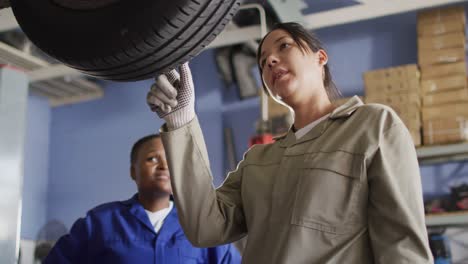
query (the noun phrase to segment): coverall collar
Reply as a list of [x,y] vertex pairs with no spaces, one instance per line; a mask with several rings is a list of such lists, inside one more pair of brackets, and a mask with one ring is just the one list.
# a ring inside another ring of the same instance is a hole
[[288,132],[285,136],[278,138],[282,139],[280,143],[280,147],[290,147],[296,144],[298,144],[312,140],[322,135],[330,125],[332,121],[341,118],[346,118],[350,116],[357,108],[363,105],[362,100],[358,96],[354,96],[342,105],[333,110],[329,117],[321,122],[304,136],[297,141],[296,137],[291,125],[291,127]]
[[340,118],[349,117],[356,109],[364,104],[361,99],[357,96],[354,96],[351,98],[342,105],[338,107],[333,111],[329,117],[331,119],[336,119]]
[[129,212],[143,224],[150,231],[155,235],[158,235],[158,239],[168,240],[179,231],[181,230],[178,220],[177,211],[175,205],[171,211],[165,219],[163,224],[158,234],[155,231],[144,208],[138,200],[138,194],[135,194],[133,197],[123,202],[123,203],[129,207]]

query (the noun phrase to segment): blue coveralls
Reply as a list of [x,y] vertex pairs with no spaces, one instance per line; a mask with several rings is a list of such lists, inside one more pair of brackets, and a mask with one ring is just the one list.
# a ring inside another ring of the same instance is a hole
[[107,203],[90,210],[85,218],[78,219],[72,227],[70,233],[60,238],[45,260],[45,264],[86,263],[112,264],[127,263],[137,264],[144,263],[168,264],[191,263],[209,263],[236,264],[242,262],[239,253],[232,245],[225,245],[212,248],[197,248],[191,245],[184,234],[179,222],[175,205],[166,218],[158,234],[154,230],[144,209],[135,196],[126,201]]

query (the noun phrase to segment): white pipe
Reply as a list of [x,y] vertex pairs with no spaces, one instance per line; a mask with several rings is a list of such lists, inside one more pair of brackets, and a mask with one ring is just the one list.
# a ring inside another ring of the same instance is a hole
[[[260,19],[260,39],[261,39],[267,34],[266,15],[264,8],[260,4],[256,4],[254,3],[252,4],[247,4],[240,7],[240,10],[251,9],[257,9],[259,13]],[[268,121],[268,95],[262,90],[260,95],[261,99],[261,118],[264,122]]]

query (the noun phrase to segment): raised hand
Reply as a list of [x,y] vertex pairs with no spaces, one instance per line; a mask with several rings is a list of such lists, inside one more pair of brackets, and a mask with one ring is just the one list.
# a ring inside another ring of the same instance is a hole
[[163,118],[166,122],[169,128],[175,129],[184,125],[191,121],[195,115],[194,104],[195,98],[193,81],[190,69],[188,63],[185,63],[179,67],[180,75],[175,69],[166,74],[159,76],[151,87],[151,88],[147,95],[147,103],[152,111],[156,112],[160,118]]

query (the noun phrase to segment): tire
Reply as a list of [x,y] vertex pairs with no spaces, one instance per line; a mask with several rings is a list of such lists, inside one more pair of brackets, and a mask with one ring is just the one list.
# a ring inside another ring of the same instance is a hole
[[12,9],[21,28],[35,45],[52,57],[69,66],[97,78],[118,81],[133,81],[147,79],[172,69],[194,57],[219,34],[237,11],[243,0],[114,0],[109,4],[87,9],[82,9],[60,6],[55,0],[11,0]]

